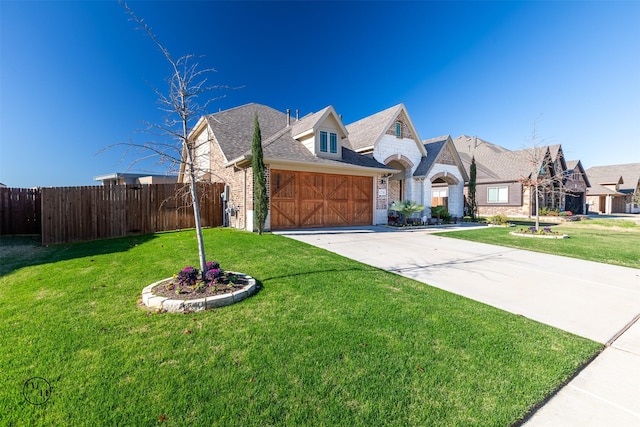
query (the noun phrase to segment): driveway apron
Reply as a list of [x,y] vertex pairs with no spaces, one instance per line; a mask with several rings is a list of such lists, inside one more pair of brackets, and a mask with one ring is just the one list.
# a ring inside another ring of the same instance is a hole
[[640,273],[640,269],[621,267],[564,257],[437,236],[432,232],[446,230],[393,230],[386,227],[368,227],[288,231],[278,233],[341,255],[487,304],[558,328],[607,345],[603,353],[587,367],[529,420],[526,425],[544,426],[564,425],[640,425]]

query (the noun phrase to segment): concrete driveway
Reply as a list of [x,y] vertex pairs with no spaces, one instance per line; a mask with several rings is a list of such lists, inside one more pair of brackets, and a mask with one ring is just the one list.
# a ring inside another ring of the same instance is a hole
[[640,425],[640,322],[634,323],[640,313],[640,270],[509,248],[435,236],[433,232],[459,229],[459,227],[423,230],[398,230],[372,226],[368,227],[287,231],[280,234],[416,280],[538,321],[608,345],[606,350],[530,419],[526,425]]

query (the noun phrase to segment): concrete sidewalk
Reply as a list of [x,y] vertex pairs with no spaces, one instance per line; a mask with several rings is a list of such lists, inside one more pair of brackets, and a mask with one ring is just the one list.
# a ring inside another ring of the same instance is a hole
[[370,227],[291,231],[277,233],[422,282],[576,334],[610,346],[529,420],[526,425],[545,426],[572,425],[640,425],[640,321],[630,326],[640,311],[640,270],[442,237],[433,235],[434,231],[454,230],[458,228],[411,230],[395,230],[384,227]]

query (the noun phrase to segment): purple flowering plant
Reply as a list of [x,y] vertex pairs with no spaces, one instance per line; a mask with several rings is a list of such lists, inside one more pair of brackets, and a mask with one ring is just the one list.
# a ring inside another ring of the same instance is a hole
[[183,268],[178,274],[177,277],[177,281],[179,285],[184,286],[194,286],[198,280],[198,273],[199,273],[198,269],[190,266]]
[[218,268],[211,268],[213,269],[209,269],[205,275],[205,280],[208,282],[212,283],[216,283],[220,281],[224,276],[224,273],[222,269]]
[[210,261],[206,263],[206,272],[203,277],[197,268],[190,266],[183,268],[178,274],[174,276],[174,280],[167,286],[167,289],[176,291],[176,293],[180,293],[189,286],[192,290],[202,292],[206,286],[212,287],[217,290],[218,285],[226,283],[229,287],[233,287],[238,282],[238,277],[221,269],[219,263],[215,261]]

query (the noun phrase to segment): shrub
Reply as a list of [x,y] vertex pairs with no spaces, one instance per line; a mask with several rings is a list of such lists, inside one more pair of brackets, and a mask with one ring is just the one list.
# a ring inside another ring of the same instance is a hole
[[559,209],[553,209],[546,207],[540,207],[538,211],[539,213],[539,215],[546,216],[558,216],[560,213]]
[[392,206],[388,209],[402,214],[403,218],[403,223],[405,226],[407,222],[406,220],[413,214],[422,211],[425,207],[410,200],[406,200],[400,203],[394,202]]
[[573,215],[572,211],[564,211],[559,213],[560,216],[573,216]]
[[464,216],[463,218],[463,222],[471,222],[472,220],[471,216]]
[[434,218],[439,218],[441,219],[445,222],[449,222],[451,218],[451,216],[446,207],[442,206],[436,206],[431,208],[431,217]]
[[503,225],[508,223],[508,219],[507,219],[506,215],[502,214],[498,214],[491,217],[490,220],[491,223],[497,225]]

